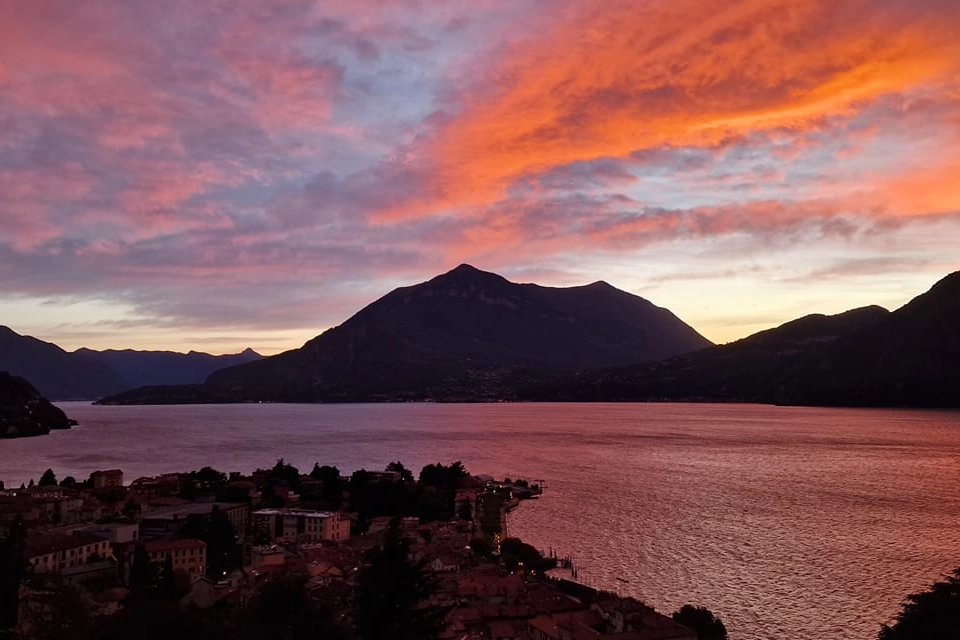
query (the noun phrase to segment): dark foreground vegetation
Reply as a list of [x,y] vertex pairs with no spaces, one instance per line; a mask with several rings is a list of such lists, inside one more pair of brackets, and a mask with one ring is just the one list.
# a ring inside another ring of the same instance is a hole
[[879,640],[955,640],[960,637],[960,568],[956,568],[950,576],[933,584],[928,590],[908,596],[901,612],[892,625],[884,626],[879,635]]

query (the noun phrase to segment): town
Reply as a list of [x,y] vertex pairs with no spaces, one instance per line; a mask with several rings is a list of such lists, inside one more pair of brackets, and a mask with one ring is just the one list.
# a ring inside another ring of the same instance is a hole
[[688,605],[669,618],[635,599],[597,590],[555,575],[556,559],[508,535],[508,512],[522,500],[541,497],[544,482],[470,475],[460,462],[426,465],[417,478],[398,461],[379,471],[358,470],[346,477],[335,467],[317,465],[307,474],[280,459],[272,466],[247,475],[210,468],[138,478],[126,483],[122,469],[96,470],[83,480],[68,477],[58,480],[52,469],[19,489],[0,489],[0,638],[172,637],[263,637],[402,638],[442,638],[454,640],[579,640],[598,637],[625,640],[691,640],[727,637],[721,622],[705,609]]

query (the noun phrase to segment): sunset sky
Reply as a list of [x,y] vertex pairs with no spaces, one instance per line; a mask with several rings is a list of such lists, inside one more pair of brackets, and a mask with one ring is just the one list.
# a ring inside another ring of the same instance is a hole
[[960,266],[960,3],[955,0],[693,0],[579,1],[283,0],[3,0],[0,4],[0,323],[65,347],[278,351],[297,346],[397,286],[419,282],[466,262],[517,281],[566,286],[603,280],[669,308],[714,342],[725,342],[811,312],[834,313],[874,302],[894,309]]

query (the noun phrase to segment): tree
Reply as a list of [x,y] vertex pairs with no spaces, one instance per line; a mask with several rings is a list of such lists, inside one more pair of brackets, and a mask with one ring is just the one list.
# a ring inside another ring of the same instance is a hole
[[556,567],[558,561],[554,558],[546,558],[533,546],[523,542],[518,538],[508,537],[501,542],[500,548],[501,560],[508,570],[514,571],[520,569],[534,573],[543,573]]
[[727,631],[723,622],[705,607],[695,606],[687,604],[672,614],[673,620],[695,631],[699,640],[727,640]]
[[322,491],[322,499],[328,504],[336,509],[340,508],[343,498],[339,469],[334,466],[315,464],[310,474],[310,477],[321,480],[323,484]]
[[53,585],[42,600],[34,600],[29,603],[24,614],[24,622],[30,624],[30,638],[34,640],[60,640],[64,638],[79,639],[86,637],[92,624],[91,606],[81,589],[73,585],[62,583]]
[[439,463],[427,465],[420,472],[419,480],[421,484],[433,486],[455,487],[460,479],[469,475],[461,461],[455,461],[450,466],[445,466]]
[[413,482],[413,473],[409,470],[399,461],[392,462],[387,465],[385,470],[388,472],[396,472],[400,474],[401,481],[406,482]]
[[27,570],[28,564],[26,549],[27,528],[20,516],[16,516],[11,524],[8,536],[0,542],[0,638],[8,630],[16,626],[18,621],[19,597],[20,583]]
[[38,486],[57,486],[57,480],[55,474],[52,469],[48,468],[42,475],[39,481]]
[[204,540],[207,544],[207,572],[209,576],[219,579],[230,569],[235,566],[236,536],[231,522],[219,507],[215,505],[210,515],[209,527]]
[[929,590],[907,596],[901,612],[892,626],[883,625],[878,640],[943,640],[960,638],[960,567],[944,580],[934,583]]
[[129,592],[126,604],[142,601],[146,598],[153,587],[155,572],[145,545],[141,543],[135,546],[128,579]]
[[280,638],[292,640],[314,638],[329,640],[347,639],[349,635],[341,622],[334,594],[306,588],[308,577],[305,573],[292,571],[273,574],[258,584],[246,608],[244,624],[249,638]]
[[425,559],[413,563],[409,558],[409,548],[400,531],[399,519],[394,518],[388,530],[384,544],[373,549],[359,577],[356,597],[358,633],[363,640],[433,640],[439,637],[445,626],[445,610],[427,603],[436,592],[439,585],[437,578],[425,568]]

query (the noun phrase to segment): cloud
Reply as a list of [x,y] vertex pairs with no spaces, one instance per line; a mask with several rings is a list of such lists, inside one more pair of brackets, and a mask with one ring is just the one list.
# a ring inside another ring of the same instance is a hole
[[951,82],[960,70],[960,45],[954,35],[960,24],[960,9],[941,3],[875,3],[853,0],[830,4],[796,1],[737,1],[707,6],[696,0],[665,3],[606,2],[601,5],[574,4],[543,32],[508,48],[476,82],[466,82],[457,95],[458,109],[420,151],[435,161],[434,198],[415,197],[382,213],[389,219],[421,216],[452,207],[488,205],[499,200],[514,182],[567,165],[609,157],[619,158],[666,146],[711,147],[729,139],[780,128],[805,131],[830,129],[835,119],[850,119],[873,102],[891,94],[911,95],[925,87]]
[[[146,2],[51,3],[12,0],[0,5],[0,292],[9,297],[98,302],[107,321],[118,304],[146,329],[188,327],[192,335],[229,326],[245,336],[257,329],[286,332],[332,324],[391,287],[426,277],[465,260],[513,274],[537,274],[566,284],[602,277],[622,264],[677,263],[663,274],[706,272],[700,259],[721,262],[732,280],[767,271],[782,251],[813,264],[842,251],[851,260],[874,260],[881,249],[904,271],[948,265],[951,250],[939,240],[958,227],[960,156],[960,6],[946,1],[788,0],[552,2],[441,2],[418,0],[249,3],[233,0]],[[927,263],[910,261],[918,247],[936,247]]]

